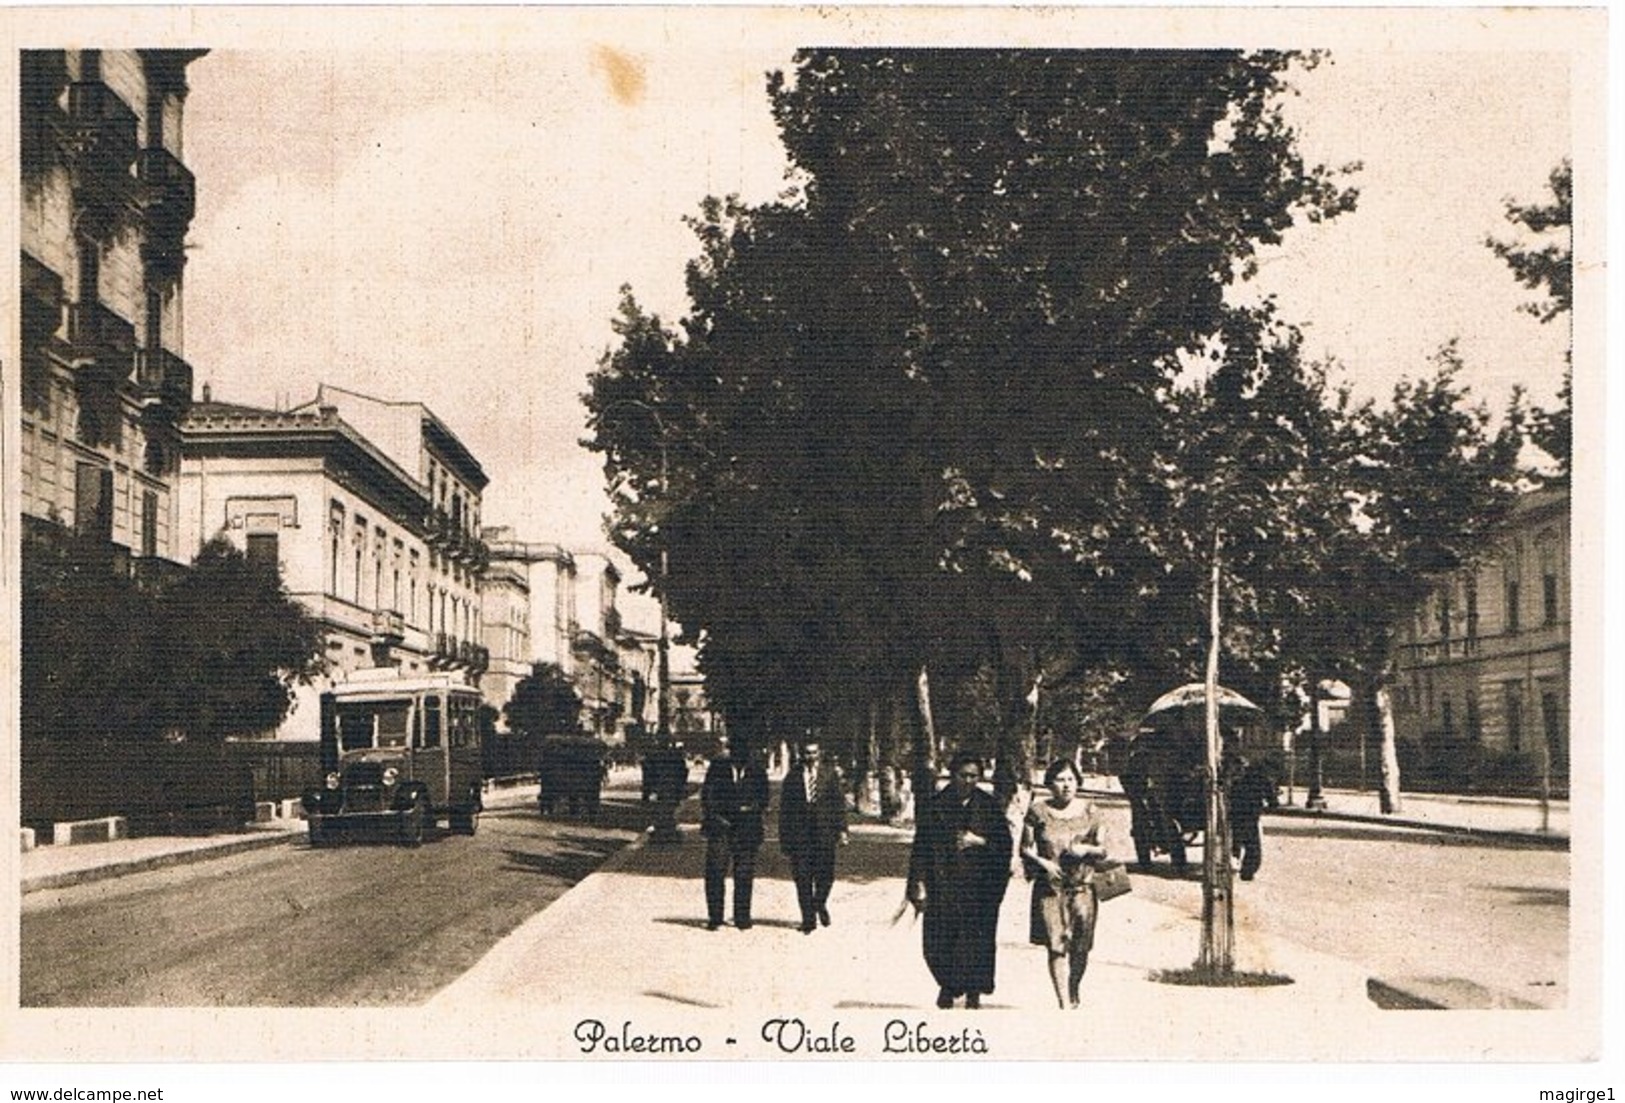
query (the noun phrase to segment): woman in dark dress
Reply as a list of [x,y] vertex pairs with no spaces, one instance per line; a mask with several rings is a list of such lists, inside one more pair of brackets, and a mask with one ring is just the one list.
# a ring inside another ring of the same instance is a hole
[[998,800],[979,788],[984,768],[978,756],[961,752],[950,763],[950,783],[922,805],[912,850],[907,892],[909,901],[924,914],[923,948],[926,962],[940,988],[936,1006],[947,1009],[962,995],[967,1008],[979,1008],[981,995],[994,991],[996,938],[999,908],[1008,882],[1013,845],[1009,825]]

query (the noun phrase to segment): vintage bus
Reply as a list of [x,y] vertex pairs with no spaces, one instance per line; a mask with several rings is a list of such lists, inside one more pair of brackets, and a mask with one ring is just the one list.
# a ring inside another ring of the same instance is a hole
[[322,787],[307,792],[303,799],[312,846],[323,846],[352,831],[387,832],[407,846],[420,845],[426,833],[444,817],[452,831],[473,835],[482,805],[482,756],[479,724],[480,692],[453,672],[406,676],[391,668],[357,671],[322,695],[320,713]]

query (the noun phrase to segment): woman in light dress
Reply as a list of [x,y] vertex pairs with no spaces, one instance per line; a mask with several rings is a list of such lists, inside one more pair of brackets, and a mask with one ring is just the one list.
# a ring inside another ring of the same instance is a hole
[[1020,852],[1026,872],[1033,885],[1030,925],[1030,941],[1048,948],[1049,971],[1060,1008],[1075,1009],[1079,1006],[1079,991],[1093,944],[1098,904],[1091,882],[1093,867],[1107,857],[1102,825],[1093,804],[1077,796],[1082,780],[1074,763],[1062,758],[1049,765],[1044,779],[1050,795],[1034,799],[1026,815]]

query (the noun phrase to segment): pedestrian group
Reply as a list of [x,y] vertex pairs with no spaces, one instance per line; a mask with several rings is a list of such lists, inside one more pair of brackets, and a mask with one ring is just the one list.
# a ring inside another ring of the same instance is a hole
[[[962,751],[950,761],[948,783],[919,805],[906,883],[906,900],[922,918],[924,961],[938,986],[937,1007],[976,1009],[994,989],[998,918],[1016,853],[1031,887],[1029,933],[1031,943],[1045,947],[1056,1000],[1062,1009],[1078,1009],[1102,897],[1108,898],[1106,870],[1120,866],[1111,860],[1103,825],[1094,804],[1080,796],[1082,776],[1073,760],[1057,759],[1044,773],[1047,795],[1036,795],[1026,813],[1017,845],[1001,802],[983,788],[985,765],[980,756]],[[706,839],[704,878],[708,930],[723,927],[728,879],[733,881],[733,926],[740,931],[752,928],[753,881],[770,801],[767,771],[758,757],[732,754],[725,736],[701,783],[702,829]],[[829,903],[840,848],[848,838],[845,779],[812,734],[785,775],[779,809],[779,844],[791,867],[804,935],[832,924]],[[1273,785],[1263,772],[1238,759],[1233,765],[1239,779],[1230,809],[1243,879],[1251,879],[1260,863],[1257,812],[1273,799]]]

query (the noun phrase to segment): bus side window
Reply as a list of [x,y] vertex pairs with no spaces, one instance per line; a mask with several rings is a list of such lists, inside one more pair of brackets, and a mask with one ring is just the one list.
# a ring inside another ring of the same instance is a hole
[[470,735],[472,723],[472,703],[465,698],[457,698],[453,700],[454,717],[451,734],[451,745],[458,748],[469,746],[472,742]]
[[421,746],[426,747],[437,747],[441,745],[441,727],[442,721],[441,700],[436,694],[424,696],[423,701],[425,718]]

